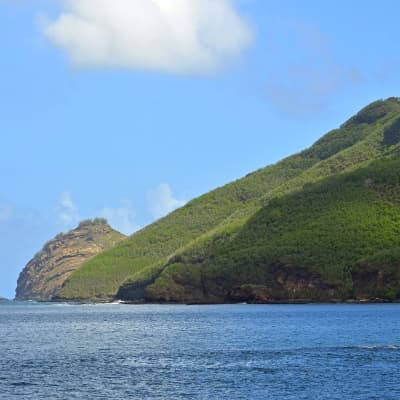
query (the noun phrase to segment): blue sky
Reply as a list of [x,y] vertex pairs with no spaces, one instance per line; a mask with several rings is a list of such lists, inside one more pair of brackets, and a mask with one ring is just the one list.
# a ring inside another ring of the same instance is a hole
[[18,274],[29,259],[56,233],[74,228],[79,219],[105,215],[116,229],[131,233],[196,196],[307,147],[329,130],[336,127],[362,107],[377,99],[400,95],[400,47],[397,28],[400,3],[396,0],[369,1],[253,0],[74,0],[66,1],[0,0],[0,42],[1,54],[0,95],[2,144],[0,151],[1,186],[0,191],[0,295],[13,297]]

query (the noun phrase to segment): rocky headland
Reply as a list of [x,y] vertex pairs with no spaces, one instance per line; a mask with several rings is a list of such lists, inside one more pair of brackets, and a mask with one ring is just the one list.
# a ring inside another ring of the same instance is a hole
[[62,233],[58,235],[52,240],[46,243],[41,251],[39,252],[30,260],[21,273],[18,280],[16,292],[16,300],[25,300],[48,301],[53,299],[58,293],[67,278],[85,262],[94,256],[107,249],[111,248],[125,238],[124,235],[112,229],[108,224],[106,220],[98,218],[94,220],[89,220],[81,222],[77,228],[66,233]]

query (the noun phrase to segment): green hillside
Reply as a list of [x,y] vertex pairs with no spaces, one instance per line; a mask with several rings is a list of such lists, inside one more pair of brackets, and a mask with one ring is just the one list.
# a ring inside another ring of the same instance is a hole
[[[335,175],[361,167],[378,158],[388,156],[398,148],[397,128],[400,120],[400,99],[392,98],[385,101],[378,101],[365,108],[339,128],[329,133],[308,149],[271,166],[259,170],[243,178],[195,199],[182,208],[140,231],[114,248],[95,257],[70,276],[61,291],[60,296],[67,299],[108,299],[116,296],[132,300],[143,298],[146,286],[154,282],[174,255],[182,252],[185,248],[193,246],[225,233],[247,225],[249,219],[253,220],[261,208],[269,203],[296,191],[301,191],[314,183]],[[165,277],[166,270],[156,284]]]
[[[275,299],[310,299],[327,300],[331,298],[352,298],[353,278],[357,278],[359,295],[362,291],[360,271],[366,272],[363,266],[368,265],[368,273],[380,267],[381,274],[400,276],[399,266],[400,228],[400,157],[396,156],[373,162],[368,166],[352,172],[328,178],[320,183],[309,185],[299,192],[275,199],[259,211],[244,225],[224,230],[192,246],[171,259],[159,278],[147,290],[147,299],[155,301],[209,302],[233,301],[239,296],[246,300],[262,295]],[[390,287],[383,287],[379,297],[400,297],[400,280],[392,277]],[[364,295],[376,296],[380,290],[375,287],[373,292],[365,291]],[[359,271],[352,276],[353,268],[356,264]]]

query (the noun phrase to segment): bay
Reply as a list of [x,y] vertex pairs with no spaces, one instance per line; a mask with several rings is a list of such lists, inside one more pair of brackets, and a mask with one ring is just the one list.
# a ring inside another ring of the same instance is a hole
[[0,399],[287,399],[400,399],[400,304],[256,305],[186,306],[182,305],[88,305],[13,303],[0,303]]

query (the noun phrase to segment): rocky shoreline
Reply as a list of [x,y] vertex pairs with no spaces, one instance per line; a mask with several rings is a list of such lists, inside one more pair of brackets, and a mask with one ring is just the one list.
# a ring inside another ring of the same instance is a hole
[[[45,300],[33,300],[38,303],[71,304],[112,304],[135,305],[213,305],[245,304],[283,305],[284,304],[300,305],[305,304],[386,304],[400,304],[400,299],[390,300],[388,299],[376,298],[356,299],[350,298],[348,299],[281,299],[263,301],[245,300],[237,302],[232,301],[220,302],[174,302],[172,301],[158,302],[142,300],[128,301],[115,299],[107,301],[103,300],[102,301],[87,299],[80,299],[70,300],[56,299],[44,301]],[[4,299],[4,301],[8,301],[8,299]]]

